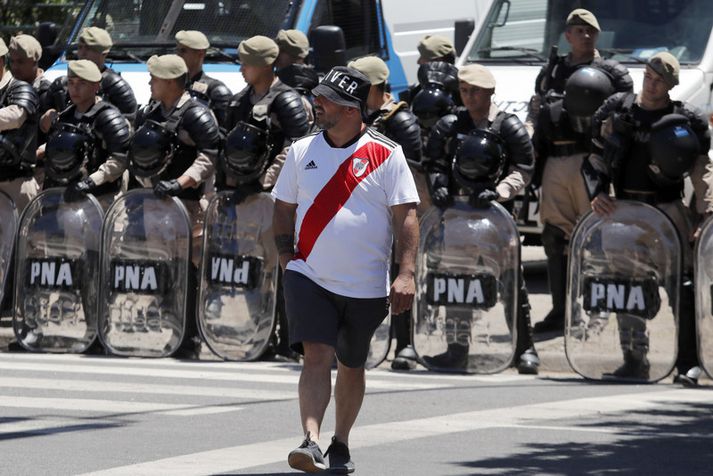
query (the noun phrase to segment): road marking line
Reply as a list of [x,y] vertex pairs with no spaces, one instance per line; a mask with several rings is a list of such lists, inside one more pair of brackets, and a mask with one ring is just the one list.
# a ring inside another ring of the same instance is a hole
[[[186,362],[169,358],[161,359],[122,358],[116,357],[101,357],[70,354],[7,354],[0,354],[0,361],[57,362],[65,361],[83,365],[106,366],[115,366],[120,367],[128,365],[135,367],[169,368],[188,371],[212,369],[223,370],[227,372],[236,370],[254,372],[298,373],[303,365],[296,363],[262,362],[222,362],[204,361]],[[367,381],[374,378],[382,379],[425,380],[479,382],[503,382],[533,380],[534,376],[519,375],[514,373],[502,373],[485,375],[481,374],[473,375],[455,375],[432,372],[421,368],[407,372],[395,372],[381,368],[377,368],[367,371]]]
[[[693,390],[665,390],[653,392],[586,398],[459,413],[413,420],[382,423],[357,427],[353,430],[350,443],[352,449],[388,444],[416,439],[496,427],[519,425],[534,425],[542,421],[564,419],[579,419],[606,413],[616,413],[649,408],[664,404],[668,406],[678,403],[701,403],[710,401],[710,393]],[[195,453],[96,471],[83,476],[105,476],[171,474],[175,476],[201,475],[230,472],[285,461],[286,468],[286,455],[300,442],[297,433],[294,437]]]
[[54,398],[0,395],[0,407],[20,408],[47,409],[84,412],[114,414],[149,413],[155,413],[174,416],[190,416],[223,413],[241,410],[244,408],[230,404],[218,405],[201,405],[122,401],[78,398]]
[[174,385],[162,385],[150,383],[132,383],[107,381],[64,379],[24,378],[3,377],[0,381],[0,387],[10,388],[59,390],[69,392],[96,393],[108,394],[116,393],[197,396],[243,399],[264,401],[289,400],[298,398],[297,391],[276,391],[256,389],[204,386]]
[[[0,362],[0,370],[42,372],[52,372],[78,374],[120,375],[142,377],[149,377],[228,381],[241,382],[249,382],[296,385],[299,380],[299,375],[273,375],[250,373],[234,373],[198,370],[182,370],[110,366],[96,366],[79,364],[69,366],[65,364],[46,363],[10,362]],[[367,379],[367,390],[408,390],[441,388],[452,386],[444,383],[427,384],[423,383],[404,383],[372,379]],[[336,375],[333,371],[332,375],[333,381]]]

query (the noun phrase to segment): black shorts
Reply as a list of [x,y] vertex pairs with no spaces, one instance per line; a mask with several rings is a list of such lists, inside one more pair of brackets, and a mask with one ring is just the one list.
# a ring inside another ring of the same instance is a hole
[[304,353],[302,342],[315,342],[329,345],[335,348],[337,358],[342,364],[352,368],[363,367],[367,359],[372,336],[380,324],[388,314],[388,301],[387,297],[375,298],[354,298],[338,295],[327,290],[299,272],[288,270],[283,275],[283,285],[285,305],[289,328],[290,347],[300,354]]

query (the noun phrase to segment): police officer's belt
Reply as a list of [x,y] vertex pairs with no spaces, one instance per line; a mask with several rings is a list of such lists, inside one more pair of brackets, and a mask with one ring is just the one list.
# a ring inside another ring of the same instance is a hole
[[662,203],[672,202],[681,198],[681,192],[677,189],[667,189],[655,191],[637,191],[626,189],[622,190],[619,198],[623,199],[643,202],[652,205],[656,205]]
[[586,153],[586,149],[576,142],[565,142],[563,143],[554,143],[550,144],[549,148],[550,156],[555,157],[569,156],[577,154]]

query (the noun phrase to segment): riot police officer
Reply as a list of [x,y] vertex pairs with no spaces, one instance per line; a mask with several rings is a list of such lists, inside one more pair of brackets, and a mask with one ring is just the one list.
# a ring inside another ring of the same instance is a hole
[[[470,64],[460,69],[458,74],[460,95],[465,107],[458,109],[456,113],[443,117],[434,127],[426,147],[426,169],[429,174],[429,185],[434,205],[444,208],[448,207],[456,190],[456,186],[451,179],[452,164],[458,144],[473,130],[485,130],[504,141],[506,154],[503,162],[498,170],[503,170],[490,184],[483,183],[469,191],[474,204],[496,200],[505,204],[529,183],[534,167],[534,156],[532,144],[524,125],[516,116],[499,110],[492,100],[495,89],[495,79],[488,69],[479,64]],[[515,362],[520,373],[537,373],[540,362],[532,342],[528,294],[520,272],[517,306],[517,340]],[[461,363],[468,354],[468,347],[454,342],[446,353],[431,357],[439,367],[447,367],[449,361]],[[463,161],[464,168],[477,162],[473,157]]]
[[[218,125],[211,111],[201,102],[193,98],[186,89],[188,70],[184,61],[179,55],[152,56],[147,63],[151,78],[150,82],[152,101],[138,112],[136,122],[136,132],[129,152],[130,188],[153,188],[158,196],[176,196],[182,200],[188,211],[193,227],[193,246],[191,260],[193,264],[194,278],[200,261],[200,248],[204,207],[200,200],[206,192],[207,183],[212,183],[220,138]],[[194,306],[190,305],[185,336],[177,355],[181,357],[195,356],[200,351],[195,316],[191,315]],[[193,293],[189,293],[189,298],[194,299]]]
[[306,134],[310,127],[307,113],[303,99],[295,90],[283,83],[275,76],[274,64],[279,52],[278,46],[272,39],[257,35],[241,42],[238,49],[241,63],[241,72],[248,85],[230,100],[225,129],[230,132],[241,122],[249,123],[267,131],[266,138],[270,147],[269,162],[261,181],[266,190],[272,189],[286,154],[283,149],[296,139]]
[[[102,73],[101,87],[99,94],[101,98],[117,107],[130,121],[134,118],[137,108],[137,103],[133,91],[128,82],[112,69],[105,65],[106,58],[113,44],[111,37],[106,30],[96,27],[83,28],[79,36],[77,52],[77,58],[89,60],[95,63]],[[48,130],[49,126],[54,119],[53,117],[69,105],[69,99],[67,91],[67,77],[63,76],[56,79],[51,85],[49,93],[54,102],[53,107],[43,115],[41,125],[43,131]]]
[[[405,156],[411,167],[420,196],[427,196],[427,187],[424,175],[414,168],[420,168],[422,151],[421,132],[416,118],[405,102],[401,101],[397,103],[388,91],[388,83],[389,69],[382,59],[374,56],[368,56],[351,61],[347,66],[362,72],[369,80],[371,84],[366,104],[366,123],[390,139],[401,145]],[[392,316],[392,328],[397,341],[392,368],[400,370],[408,370],[416,366],[416,355],[411,345],[411,334],[410,329],[411,313],[408,311],[402,314]],[[421,214],[424,210],[423,201],[418,207]]]
[[279,79],[285,84],[293,88],[306,98],[311,101],[311,90],[319,84],[319,76],[315,69],[306,62],[310,47],[308,39],[305,34],[298,30],[291,29],[289,30],[280,30],[276,36],[275,41],[279,49],[278,57],[275,61],[276,73]]
[[[14,77],[32,85],[39,98],[38,114],[42,116],[52,105],[52,99],[49,90],[52,83],[44,77],[44,71],[38,67],[38,62],[42,55],[42,46],[33,36],[21,34],[12,38],[9,45],[10,68]],[[44,179],[44,169],[41,157],[38,157],[34,173],[38,184],[41,189]],[[38,131],[38,144],[46,143],[46,137],[43,131]]]
[[45,159],[46,177],[44,188],[59,186],[67,186],[67,199],[78,198],[87,193],[93,193],[106,211],[120,190],[122,174],[127,167],[127,153],[131,138],[131,128],[129,122],[116,107],[97,96],[102,76],[96,64],[88,60],[69,61],[68,68],[68,90],[71,102],[69,107],[60,113],[50,130],[48,141],[45,147]]
[[[419,57],[416,64],[423,65],[427,65],[430,63],[445,63],[453,66],[456,58],[455,49],[451,41],[446,37],[439,35],[425,35],[419,42],[417,46]],[[422,85],[419,77],[419,82],[411,86],[400,94],[399,100],[411,103],[413,99],[421,89]],[[455,100],[457,96],[457,82],[451,83],[454,87],[449,90]],[[426,66],[425,68],[446,69],[446,67],[440,64]]]
[[188,70],[189,78],[187,87],[192,96],[205,102],[213,112],[218,122],[222,126],[225,120],[226,112],[232,94],[229,88],[222,82],[205,74],[203,68],[206,52],[210,45],[207,37],[202,32],[193,30],[181,30],[175,34],[176,44],[176,54],[184,59]]
[[31,199],[37,195],[39,187],[33,175],[33,169],[36,159],[35,153],[37,148],[37,116],[39,101],[37,94],[31,85],[26,82],[15,78],[5,66],[5,57],[8,53],[8,49],[4,41],[0,38],[0,190],[9,195],[16,205],[18,212],[22,212]]
[[[713,214],[713,198],[710,192],[713,185],[713,168],[707,155],[710,145],[710,136],[707,123],[698,110],[688,104],[671,100],[669,92],[678,82],[680,66],[676,58],[668,52],[662,52],[651,57],[647,62],[641,94],[621,93],[611,96],[593,116],[593,144],[603,149],[592,154],[583,164],[582,169],[593,212],[603,216],[610,213],[616,208],[616,200],[608,194],[612,185],[616,199],[639,200],[655,206],[669,217],[677,229],[683,245],[684,274],[680,293],[678,358],[676,364],[678,373],[676,380],[687,386],[696,386],[699,371],[696,348],[694,300],[692,277],[692,249],[690,245],[696,227],[682,201],[684,175],[689,174],[695,191],[695,211],[699,217]],[[624,364],[612,373],[617,378],[649,378],[648,339],[645,328],[637,327],[620,333]],[[620,320],[620,326],[627,325]]]
[[[598,21],[592,13],[583,9],[576,9],[569,14],[566,23],[565,37],[571,47],[571,52],[565,56],[553,56],[537,76],[535,87],[536,93],[531,102],[529,116],[535,127],[533,141],[537,146],[537,170],[535,184],[541,181],[540,218],[544,225],[541,239],[547,257],[548,267],[548,278],[553,307],[543,321],[537,323],[534,328],[535,333],[556,331],[561,332],[564,328],[564,309],[566,293],[566,275],[569,238],[578,218],[589,211],[589,200],[579,172],[584,157],[589,150],[589,142],[582,134],[569,127],[563,128],[558,122],[570,120],[561,114],[562,103],[552,104],[562,99],[568,79],[574,72],[583,67],[591,67],[603,72],[613,87],[610,92],[632,91],[632,81],[625,67],[614,61],[601,59],[595,47],[600,29]],[[597,92],[598,98],[611,87],[601,75],[597,75],[585,89]],[[570,107],[577,107],[577,101],[570,96]]]
[[40,103],[40,107],[39,111],[42,113],[47,110],[50,106],[49,90],[51,83],[44,75],[44,70],[38,67],[38,63],[42,55],[42,48],[40,44],[32,35],[21,34],[11,38],[9,46],[10,69],[14,77],[20,80],[31,84],[38,96]]

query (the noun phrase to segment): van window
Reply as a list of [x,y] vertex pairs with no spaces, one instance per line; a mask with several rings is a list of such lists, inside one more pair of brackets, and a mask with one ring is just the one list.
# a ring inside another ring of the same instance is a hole
[[376,0],[326,0],[318,2],[313,19],[312,28],[323,25],[337,25],[343,30],[347,49],[346,54],[347,59],[372,54],[380,54],[382,49],[380,39],[379,26],[377,18],[378,12]]
[[567,15],[576,8],[586,8],[594,13],[602,29],[596,46],[602,55],[626,63],[639,62],[660,51],[670,51],[683,64],[695,64],[700,62],[708,42],[713,24],[713,11],[708,0],[495,0],[473,47],[468,56],[468,61],[500,61],[537,62],[546,59],[551,45],[558,45],[560,54],[567,53],[570,49],[565,37],[565,23]]
[[[170,48],[174,43],[174,34],[180,30],[187,29],[201,30],[209,39],[212,46],[237,48],[239,42],[246,38],[259,34],[274,38],[287,17],[293,2],[288,0],[94,0],[89,2],[88,14],[80,27],[98,26],[108,30],[115,44],[123,49],[132,48],[131,54],[142,56],[141,46],[146,50],[146,54],[151,54],[151,47],[163,44]],[[76,38],[72,38],[71,42],[77,42]]]

